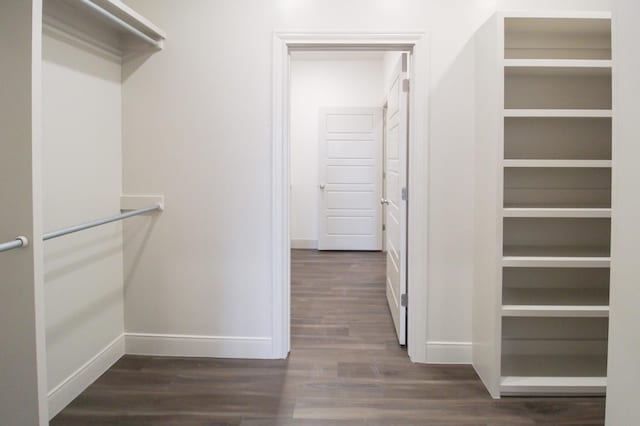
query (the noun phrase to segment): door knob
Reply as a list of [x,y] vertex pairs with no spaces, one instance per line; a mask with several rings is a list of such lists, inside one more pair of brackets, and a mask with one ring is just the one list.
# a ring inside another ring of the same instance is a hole
[[385,205],[389,205],[389,200],[382,198],[380,201],[381,204]]

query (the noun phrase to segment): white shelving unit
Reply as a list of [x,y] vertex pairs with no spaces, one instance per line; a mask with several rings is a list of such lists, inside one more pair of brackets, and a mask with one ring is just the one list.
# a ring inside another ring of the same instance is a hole
[[479,30],[476,42],[477,85],[476,224],[473,353],[473,365],[493,397],[508,395],[597,395],[605,393],[609,302],[611,191],[611,79],[612,73],[610,15],[605,13],[505,13],[498,13]]

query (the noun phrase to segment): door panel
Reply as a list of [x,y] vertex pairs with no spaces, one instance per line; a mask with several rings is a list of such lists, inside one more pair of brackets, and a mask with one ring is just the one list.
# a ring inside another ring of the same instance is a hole
[[407,293],[406,278],[406,251],[407,201],[403,200],[402,193],[407,184],[408,105],[408,87],[404,82],[408,77],[408,54],[403,53],[393,73],[393,79],[390,90],[387,96],[385,164],[385,210],[387,266],[387,287],[386,291],[387,299],[392,316],[399,343],[406,344],[406,308],[402,302],[402,296]]
[[382,250],[382,209],[379,201],[382,193],[382,108],[327,108],[320,111],[319,160],[320,221],[319,225],[318,246],[319,250]]

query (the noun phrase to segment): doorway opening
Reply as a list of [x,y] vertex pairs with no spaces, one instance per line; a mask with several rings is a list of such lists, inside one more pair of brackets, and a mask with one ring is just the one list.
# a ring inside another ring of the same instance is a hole
[[[385,315],[392,325],[396,347],[406,344],[412,362],[425,362],[426,318],[428,153],[427,140],[427,49],[423,33],[323,33],[277,33],[274,37],[273,233],[273,280],[274,288],[273,345],[275,357],[287,358],[291,343],[291,264],[298,275],[300,265],[309,273],[329,281],[335,278],[321,276],[325,271],[382,283],[383,300],[389,307],[376,305],[374,315]],[[326,54],[352,62],[357,57],[394,65],[381,68],[381,88],[364,93],[375,99],[346,102],[348,90],[362,88],[370,75],[361,73],[351,78],[351,84],[332,100],[325,98],[332,90],[321,83],[307,85],[307,89],[316,91],[299,94],[295,87],[297,61],[303,59],[309,69]],[[328,307],[342,291],[353,305],[366,300],[366,294],[348,294],[348,287],[328,289],[324,302]],[[341,324],[326,328],[308,323],[306,329],[312,333],[349,333]],[[303,125],[297,125],[299,97],[305,108],[314,103],[316,111],[301,118]],[[309,306],[300,305],[311,316],[302,322],[327,321],[313,316]],[[302,134],[307,148],[299,150],[297,139]],[[300,163],[295,159],[300,155],[308,157]],[[341,312],[349,312],[349,306],[344,305]],[[318,269],[306,268],[310,264]]]
[[390,50],[329,50],[297,51],[290,51],[290,201],[292,348],[351,347],[366,344],[386,345],[395,340],[399,345],[406,346],[407,314],[406,256],[407,204],[406,194],[408,145],[410,52]]

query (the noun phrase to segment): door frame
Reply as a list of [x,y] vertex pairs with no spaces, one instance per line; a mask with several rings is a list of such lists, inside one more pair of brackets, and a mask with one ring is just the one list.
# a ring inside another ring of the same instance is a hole
[[429,70],[428,56],[429,50],[427,35],[422,31],[393,32],[385,31],[362,31],[346,32],[324,31],[276,31],[273,35],[272,150],[272,358],[286,358],[290,350],[290,214],[290,137],[289,133],[290,111],[290,50],[411,50],[410,123],[409,127],[407,269],[408,305],[407,343],[409,357],[414,362],[426,362],[428,265],[428,255],[429,135],[428,92]]

